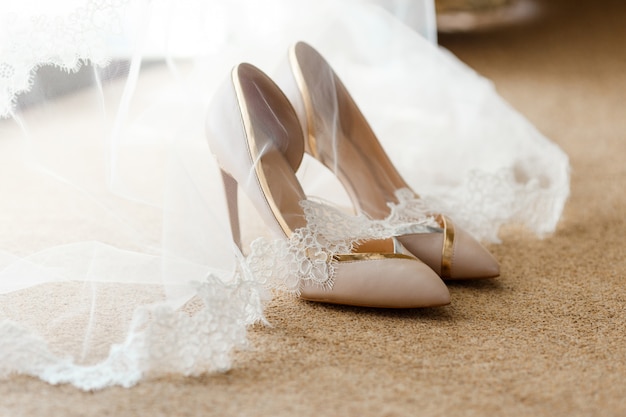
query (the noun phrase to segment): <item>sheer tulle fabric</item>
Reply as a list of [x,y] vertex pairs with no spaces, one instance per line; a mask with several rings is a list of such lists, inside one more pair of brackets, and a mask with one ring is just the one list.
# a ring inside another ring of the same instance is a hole
[[[432,37],[432,16],[421,17],[407,3],[376,1],[314,2],[277,0],[260,5],[253,1],[184,3],[104,1],[76,2],[34,13],[18,9],[2,15],[6,35],[0,47],[0,162],[3,174],[0,180],[0,377],[26,373],[52,383],[70,383],[85,390],[117,385],[130,386],[143,378],[170,373],[192,375],[229,369],[232,349],[245,346],[247,325],[263,319],[263,303],[268,299],[267,284],[232,243],[219,172],[207,145],[204,129],[207,104],[234,63],[248,60],[272,75],[291,43],[301,39],[310,42],[328,58],[350,90],[403,175],[425,201],[483,239],[496,240],[500,225],[520,222],[541,236],[554,230],[569,190],[568,158],[496,95],[490,83],[414,32],[419,27]],[[332,175],[307,157],[298,171],[306,191],[338,206],[350,206],[347,197]],[[244,243],[249,244],[257,237],[272,239],[250,207],[243,206]],[[409,11],[400,20],[389,12]],[[420,7],[428,12],[433,4],[425,0]],[[323,228],[322,214],[315,224]]]

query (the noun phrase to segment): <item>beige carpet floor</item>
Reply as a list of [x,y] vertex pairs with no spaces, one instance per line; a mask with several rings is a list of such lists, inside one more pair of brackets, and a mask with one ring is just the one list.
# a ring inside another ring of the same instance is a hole
[[419,311],[391,311],[320,305],[277,297],[266,312],[274,327],[255,327],[250,333],[253,351],[238,353],[231,372],[199,378],[165,378],[140,384],[132,389],[113,388],[89,394],[67,386],[52,386],[25,376],[0,382],[0,416],[363,416],[626,416],[626,127],[626,2],[619,0],[588,1],[544,0],[545,17],[528,24],[479,33],[442,36],[441,43],[478,71],[492,79],[501,94],[570,155],[572,166],[572,194],[555,236],[540,240],[519,230],[506,230],[503,244],[491,247],[501,263],[502,276],[496,280],[449,285],[453,302],[448,307]]

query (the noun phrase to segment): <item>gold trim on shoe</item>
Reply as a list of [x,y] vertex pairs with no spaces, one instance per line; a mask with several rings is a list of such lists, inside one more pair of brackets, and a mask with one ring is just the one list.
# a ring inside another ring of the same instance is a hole
[[450,278],[453,259],[455,231],[452,221],[441,214],[438,219],[442,225],[444,230],[443,235],[441,270],[441,278]]
[[254,132],[251,125],[252,124],[244,96],[243,90],[239,79],[238,70],[240,66],[245,64],[240,64],[232,70],[231,75],[242,120],[246,135],[248,139],[248,151],[250,152],[251,160],[254,161],[254,169],[264,196],[271,209],[272,214],[278,222],[286,236],[289,237],[293,232],[283,217],[276,214],[281,212],[273,197],[266,177],[260,162],[261,155],[259,153],[257,144],[255,138]]
[[416,260],[416,258],[412,256],[407,255],[398,253],[354,253],[350,254],[339,254],[333,255],[332,260],[337,262],[358,261],[372,260],[393,259],[403,259]]

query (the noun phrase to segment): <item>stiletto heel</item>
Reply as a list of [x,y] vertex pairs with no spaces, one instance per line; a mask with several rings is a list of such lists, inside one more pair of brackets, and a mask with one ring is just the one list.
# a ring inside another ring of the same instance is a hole
[[246,262],[250,271],[261,279],[279,279],[297,282],[286,286],[307,300],[363,306],[400,308],[437,306],[449,304],[449,294],[445,285],[430,268],[403,249],[400,244],[389,238],[377,238],[364,241],[363,235],[349,238],[340,233],[351,220],[340,221],[341,215],[322,205],[307,200],[295,174],[304,153],[304,142],[301,126],[294,110],[286,97],[269,77],[251,64],[240,64],[234,68],[229,79],[218,93],[207,118],[208,142],[221,167],[233,239],[241,247],[237,199],[237,189],[241,188],[247,195],[265,222],[280,239],[271,241],[258,239],[252,243]]
[[409,232],[396,236],[408,250],[426,263],[443,278],[458,279],[495,277],[499,275],[499,264],[484,247],[461,228],[454,226],[451,220],[441,215],[426,213],[417,195],[402,178],[386,154],[371,128],[341,81],[328,63],[314,48],[303,42],[299,42],[290,48],[288,56],[288,69],[281,69],[279,81],[293,103],[301,123],[306,140],[306,151],[335,173],[346,189],[357,211],[375,219],[394,220],[390,203],[400,214],[401,221],[412,219],[423,222],[418,233]]
[[237,182],[227,173],[224,170],[220,169],[222,180],[223,182],[226,200],[232,237],[234,242],[241,251],[242,249],[240,226],[238,208]]

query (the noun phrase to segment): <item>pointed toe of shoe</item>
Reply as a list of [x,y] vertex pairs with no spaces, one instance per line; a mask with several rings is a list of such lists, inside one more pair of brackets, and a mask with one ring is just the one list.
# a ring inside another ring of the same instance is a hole
[[450,274],[450,279],[464,279],[493,278],[500,275],[499,264],[490,252],[467,232],[457,228]]
[[395,285],[399,293],[404,293],[399,296],[402,300],[400,307],[433,307],[446,305],[450,303],[450,294],[446,285],[434,271],[424,263],[418,260],[407,260],[408,265],[395,278]]
[[313,283],[305,283],[301,289],[301,298],[313,301],[369,307],[396,308],[416,308],[442,306],[450,303],[450,296],[447,288],[443,282],[428,266],[416,259],[407,258],[375,259],[352,262],[339,262],[335,267],[335,275],[332,288],[323,288]]
[[450,294],[448,288],[438,275],[430,268],[425,264],[420,262],[420,266],[416,272],[417,279],[413,278],[412,301],[418,307],[431,307],[442,306],[450,304]]
[[456,227],[448,271],[444,271],[442,267],[442,252],[444,238],[443,233],[431,233],[411,234],[398,237],[400,241],[408,250],[425,263],[444,279],[470,279],[493,278],[500,275],[499,264],[489,251],[468,233],[461,228]]

